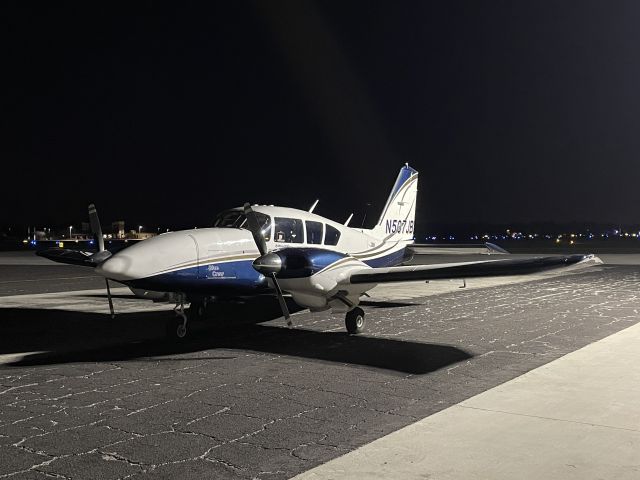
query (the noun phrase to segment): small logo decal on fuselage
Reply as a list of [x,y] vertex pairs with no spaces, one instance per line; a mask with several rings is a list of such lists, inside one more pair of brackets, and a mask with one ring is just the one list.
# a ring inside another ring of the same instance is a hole
[[211,264],[207,266],[207,270],[206,277],[210,279],[235,279],[237,276],[226,276],[225,271],[220,269],[219,265]]

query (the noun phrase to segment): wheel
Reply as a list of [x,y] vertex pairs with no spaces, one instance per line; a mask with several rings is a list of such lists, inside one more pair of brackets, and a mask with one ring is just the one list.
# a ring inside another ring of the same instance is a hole
[[177,317],[169,320],[166,325],[166,333],[168,338],[174,340],[182,341],[187,337],[189,332],[188,327],[188,323],[186,326],[184,321],[182,317]]
[[364,329],[364,312],[361,308],[357,307],[347,313],[345,319],[345,324],[348,334],[356,334],[361,333]]

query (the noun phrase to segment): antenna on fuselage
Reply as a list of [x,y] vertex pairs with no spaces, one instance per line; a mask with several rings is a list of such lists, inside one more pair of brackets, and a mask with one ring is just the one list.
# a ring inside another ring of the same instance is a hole
[[310,212],[308,213],[313,213],[313,212],[315,208],[319,202],[319,199],[316,199],[316,200],[313,204],[308,211]]
[[354,214],[352,212],[350,215],[344,223],[345,226],[349,226],[348,225],[352,218]]

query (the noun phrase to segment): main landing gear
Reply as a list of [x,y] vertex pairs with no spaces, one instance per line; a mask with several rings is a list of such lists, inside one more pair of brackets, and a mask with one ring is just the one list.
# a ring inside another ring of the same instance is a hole
[[346,314],[345,319],[345,324],[348,334],[357,334],[361,333],[364,329],[365,322],[364,317],[364,312],[360,307],[355,307]]

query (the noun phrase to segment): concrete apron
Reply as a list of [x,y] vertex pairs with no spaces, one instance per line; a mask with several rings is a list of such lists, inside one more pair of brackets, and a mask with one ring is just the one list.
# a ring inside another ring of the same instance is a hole
[[640,324],[637,324],[512,380],[377,440],[345,455],[295,477],[300,480],[373,478],[388,479],[494,479],[640,479]]

